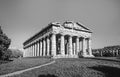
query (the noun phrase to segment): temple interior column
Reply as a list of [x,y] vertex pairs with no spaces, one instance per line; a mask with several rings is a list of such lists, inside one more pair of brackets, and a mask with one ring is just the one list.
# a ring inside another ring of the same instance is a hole
[[52,55],[55,56],[56,56],[56,35],[54,34],[53,33],[51,39],[52,37],[51,42],[52,40],[52,46],[51,51],[52,49]]
[[73,51],[72,46],[72,36],[70,36],[69,39],[69,55],[72,55],[72,49]]
[[47,56],[51,55],[49,54],[50,48],[50,40],[48,36],[47,39]]
[[72,50],[73,48],[73,53],[71,54],[75,55],[76,49],[76,43],[74,41],[72,46],[73,46]]
[[60,47],[61,55],[65,55],[65,46],[64,39],[64,35],[61,35],[61,42]]

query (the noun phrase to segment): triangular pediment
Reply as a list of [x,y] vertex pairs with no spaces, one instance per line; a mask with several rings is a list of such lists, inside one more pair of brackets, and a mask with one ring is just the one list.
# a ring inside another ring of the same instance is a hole
[[67,21],[63,23],[63,26],[66,28],[70,28],[80,30],[86,31],[90,31],[91,32],[90,30],[79,23],[77,22],[75,23],[71,21]]

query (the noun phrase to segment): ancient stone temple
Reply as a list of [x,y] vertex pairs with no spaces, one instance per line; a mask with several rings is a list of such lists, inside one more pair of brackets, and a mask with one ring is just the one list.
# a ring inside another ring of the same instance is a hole
[[31,37],[23,43],[24,47],[24,57],[28,57],[45,56],[50,56],[54,58],[70,58],[87,57],[93,57],[91,49],[91,34],[92,32],[90,30],[79,23],[77,22],[67,21],[62,24],[61,24],[57,22],[51,23],[39,32],[35,34],[35,35]]

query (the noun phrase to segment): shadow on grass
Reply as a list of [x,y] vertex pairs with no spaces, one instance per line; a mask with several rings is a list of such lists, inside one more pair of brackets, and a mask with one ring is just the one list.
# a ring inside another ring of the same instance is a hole
[[37,77],[57,77],[57,76],[49,74],[45,75],[40,75]]
[[120,77],[120,68],[113,67],[100,65],[98,66],[90,67],[88,68],[93,69],[101,72],[105,74],[105,77]]

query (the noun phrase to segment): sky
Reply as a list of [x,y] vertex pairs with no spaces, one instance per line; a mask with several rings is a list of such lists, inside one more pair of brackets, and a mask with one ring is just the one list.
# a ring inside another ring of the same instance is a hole
[[23,47],[23,42],[32,36],[36,33],[40,31],[43,27],[47,26],[50,22],[55,22],[55,21],[63,23],[64,21],[69,20],[70,20],[84,24],[84,26],[88,28],[93,32],[92,35],[92,48],[103,48],[104,46],[119,45],[120,45],[120,0],[0,0],[0,23],[2,27],[3,32],[12,40],[10,47],[11,48],[15,48],[22,49]]

